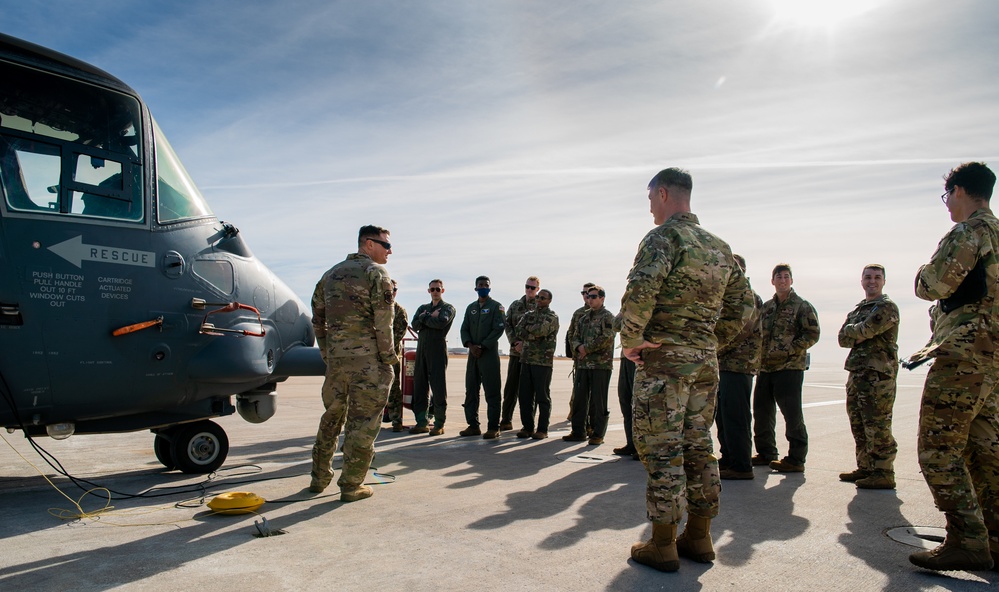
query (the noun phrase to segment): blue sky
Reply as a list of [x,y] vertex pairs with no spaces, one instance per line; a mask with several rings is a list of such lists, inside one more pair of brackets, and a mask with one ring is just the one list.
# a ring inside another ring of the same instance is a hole
[[999,75],[999,15],[990,1],[799,0],[791,5],[829,11],[817,20],[787,11],[787,0],[613,3],[585,1],[464,2],[212,1],[166,3],[54,0],[0,7],[0,30],[94,63],[138,89],[219,217],[238,226],[254,252],[306,300],[321,272],[356,248],[356,228],[369,222],[390,228],[394,250],[387,267],[401,285],[400,302],[412,312],[425,299],[428,280],[445,279],[446,299],[461,309],[474,298],[473,278],[484,273],[493,279],[493,296],[506,304],[523,294],[523,280],[533,273],[555,294],[553,306],[566,326],[583,281],[596,281],[608,290],[607,306],[616,312],[637,244],[652,225],[645,184],[661,167],[684,166],[694,175],[693,207],[702,223],[747,257],[753,286],[765,299],[773,294],[768,272],[780,260],[792,263],[796,290],[818,308],[823,334],[813,361],[839,365],[845,356],[834,337],[846,314],[863,296],[858,280],[864,263],[879,261],[889,270],[886,291],[903,308],[899,353],[910,354],[928,339],[927,304],[912,296],[913,276],[952,224],[940,201],[943,174],[971,158],[999,166]]

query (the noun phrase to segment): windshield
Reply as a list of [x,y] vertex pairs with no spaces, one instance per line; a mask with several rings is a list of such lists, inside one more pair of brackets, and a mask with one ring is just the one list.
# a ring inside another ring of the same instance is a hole
[[14,84],[0,84],[0,182],[8,210],[72,215],[143,222],[142,164],[139,147],[141,124],[141,107],[135,98],[79,81],[0,61],[0,80],[18,81]]
[[153,120],[157,168],[157,215],[159,223],[165,223],[213,215],[205,200],[182,164],[157,123]]

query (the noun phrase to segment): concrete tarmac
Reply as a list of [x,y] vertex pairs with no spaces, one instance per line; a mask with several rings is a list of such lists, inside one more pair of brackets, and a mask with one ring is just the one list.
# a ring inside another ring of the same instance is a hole
[[[445,436],[394,434],[384,423],[368,483],[374,484],[374,497],[350,504],[340,502],[335,484],[322,495],[308,494],[311,445],[322,409],[319,394],[321,378],[296,378],[280,385],[277,416],[263,424],[248,424],[236,415],[219,419],[232,444],[227,463],[211,478],[164,471],[154,457],[150,432],[37,440],[72,475],[116,492],[109,511],[81,518],[59,519],[58,513],[96,512],[108,504],[104,490],[85,491],[48,467],[19,433],[3,434],[0,455],[0,590],[431,590],[851,590],[992,590],[999,581],[999,572],[929,572],[912,566],[906,557],[919,546],[937,544],[913,536],[904,544],[888,536],[900,527],[931,535],[944,523],[918,470],[915,452],[919,394],[925,373],[901,371],[893,431],[898,441],[897,490],[865,491],[838,480],[837,473],[854,469],[854,446],[845,412],[845,372],[836,368],[814,368],[805,374],[804,404],[811,446],[805,474],[782,475],[758,466],[755,480],[723,482],[720,516],[711,525],[718,558],[709,565],[682,559],[680,572],[664,574],[630,561],[630,545],[651,535],[644,502],[646,473],[641,463],[611,454],[624,440],[613,375],[610,399],[611,425],[603,446],[566,442],[571,363],[557,359],[553,379],[553,424],[548,440],[518,440],[511,431],[492,441],[462,437],[464,357],[454,357],[448,368],[449,407]],[[268,500],[254,515],[213,515],[203,503],[220,493],[250,491]],[[256,537],[255,523],[263,519],[283,535]],[[786,453],[782,423],[778,420],[778,446]]]

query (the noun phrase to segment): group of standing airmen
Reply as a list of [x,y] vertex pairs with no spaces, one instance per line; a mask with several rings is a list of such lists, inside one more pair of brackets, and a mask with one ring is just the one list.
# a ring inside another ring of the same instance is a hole
[[[793,291],[791,266],[779,263],[770,276],[776,295],[764,303],[744,275],[745,264],[724,241],[702,228],[690,208],[692,181],[689,172],[671,167],[658,173],[648,185],[650,209],[657,226],[641,241],[616,318],[603,305],[605,294],[600,286],[584,286],[585,306],[574,316],[566,341],[576,369],[568,440],[602,444],[607,419],[606,400],[613,360],[614,332],[620,332],[622,349],[619,393],[628,441],[616,454],[636,454],[648,471],[646,506],[652,525],[652,539],[632,546],[632,559],[662,571],[678,571],[681,556],[705,563],[715,559],[709,528],[719,509],[720,479],[753,479],[753,464],[788,473],[803,472],[809,443],[802,413],[802,387],[808,349],[819,340],[816,310]],[[996,177],[984,164],[972,162],[953,169],[946,178],[943,200],[956,224],[915,278],[917,297],[937,301],[930,309],[932,336],[928,345],[907,360],[910,367],[934,358],[923,392],[918,433],[919,463],[937,506],[946,515],[946,540],[934,550],[910,554],[912,564],[933,570],[990,569],[999,558],[999,397],[995,391],[999,365],[999,222],[988,207]],[[339,431],[346,423],[340,488],[342,501],[362,500],[373,492],[363,484],[395,366],[398,372],[406,314],[394,301],[394,285],[383,266],[391,252],[388,230],[367,225],[359,230],[358,251],[325,273],[313,295],[314,327],[327,369],[322,395],[325,407],[313,452],[311,492],[322,492],[332,480],[331,462]],[[489,278],[476,278],[477,300],[467,307],[461,329],[462,344],[468,348],[464,435],[493,439],[512,427],[513,408],[520,405],[521,438],[546,439],[551,416],[550,381],[559,322],[537,277],[527,278],[524,295],[508,311],[489,296]],[[865,297],[848,316],[837,338],[848,349],[847,409],[856,445],[857,468],[839,477],[867,489],[895,488],[893,464],[897,448],[890,429],[897,371],[898,309],[884,293],[885,267],[874,263],[864,267],[861,282]],[[418,337],[413,409],[417,422],[410,433],[443,434],[446,415],[446,335],[457,311],[443,300],[444,282],[432,280],[428,289],[432,302],[421,306],[411,320]],[[511,346],[506,388],[501,394],[498,339],[505,331]],[[785,419],[788,454],[779,459],[774,432],[778,407]],[[389,409],[394,431],[402,431],[401,398],[393,395]],[[480,385],[487,401],[487,429],[483,435],[478,418]],[[721,459],[716,459],[709,427],[717,420]],[[751,455],[750,424],[754,419],[755,455]],[[685,514],[685,529],[676,535]]]

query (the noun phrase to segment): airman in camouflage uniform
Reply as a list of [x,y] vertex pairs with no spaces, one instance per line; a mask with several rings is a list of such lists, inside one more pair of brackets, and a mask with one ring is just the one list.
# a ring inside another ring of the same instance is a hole
[[[460,332],[463,345],[470,350],[466,367],[464,412],[468,427],[460,432],[461,436],[483,435],[484,439],[498,439],[502,403],[500,384],[501,380],[498,341],[504,332],[504,307],[490,297],[490,280],[485,275],[476,278],[476,288],[479,298],[467,306]],[[482,433],[478,416],[480,384],[485,394],[487,406],[487,432]]]
[[[646,504],[648,517],[653,523],[652,539],[632,546],[632,559],[662,571],[679,570],[679,554],[703,563],[715,558],[709,532],[711,520],[719,511],[720,480],[710,432],[718,380],[717,347],[731,341],[743,328],[754,309],[751,289],[724,241],[700,227],[698,219],[690,210],[691,177],[685,170],[671,168],[659,172],[649,184],[650,209],[658,226],[644,237],[635,260],[622,301],[621,353],[638,364],[634,387],[634,442],[648,473]],[[685,532],[677,540],[676,527],[689,507]]]
[[[576,328],[580,317],[589,310],[588,297],[588,292],[595,284],[591,282],[583,283],[582,289],[580,293],[583,300],[583,306],[575,310],[572,315],[565,338],[565,356],[573,360],[573,376],[575,376],[576,364],[576,356],[573,352],[572,347],[572,343],[575,337]],[[571,421],[572,418],[575,390],[570,394],[569,409],[569,413],[567,420]],[[591,431],[590,426],[592,422],[592,418],[587,415],[586,426],[587,432]]]
[[398,362],[393,335],[394,303],[391,280],[383,265],[392,251],[387,230],[373,226],[364,226],[359,230],[358,251],[326,272],[317,284],[312,300],[314,332],[327,368],[322,394],[325,411],[321,418],[313,452],[310,492],[324,491],[332,479],[331,464],[341,427],[346,423],[343,447],[343,470],[337,483],[340,488],[342,501],[349,502],[372,496],[372,489],[362,483],[374,454],[373,442],[379,431],[379,425],[393,377],[392,366]]
[[590,310],[588,299],[588,291],[596,285],[591,282],[584,283],[580,293],[584,304],[573,312],[567,331],[565,339],[565,356],[576,360],[572,348],[572,343],[575,336],[579,318],[585,313]]
[[[763,304],[759,295],[753,292],[755,309],[742,331],[731,343],[718,349],[719,377],[717,412],[715,418],[720,454],[719,465],[721,479],[751,479],[755,477],[751,463],[752,447],[752,413],[751,404],[753,377],[759,372],[761,356],[762,326],[760,315]],[[734,257],[742,272],[746,269],[745,260],[737,253]]]
[[[389,395],[387,409],[393,432],[400,432],[404,430],[402,413],[403,414],[402,373],[403,359],[403,343],[408,327],[408,313],[396,300],[394,304],[394,311],[393,334],[396,354],[400,361],[393,366],[393,372],[394,376]],[[394,299],[397,292],[397,282],[392,280]]]
[[[431,302],[420,306],[414,315],[412,325],[418,336],[414,380],[413,409],[417,424],[410,429],[410,433],[416,434],[428,433],[432,436],[443,435],[446,420],[447,400],[446,371],[448,360],[446,337],[456,315],[455,307],[443,300],[445,289],[441,279],[434,279],[429,282],[428,292],[431,296]],[[433,410],[434,429],[428,427],[428,410],[431,406]],[[429,396],[432,391],[432,402]]]
[[923,390],[919,422],[918,451],[920,467],[937,506],[946,516],[946,541],[933,550],[913,553],[909,560],[919,567],[938,570],[962,570],[989,569],[999,558],[999,396],[995,390],[999,334],[999,222],[988,206],[997,176],[984,164],[973,162],[954,168],[946,178],[943,198],[955,225],[939,244],[929,263],[920,267],[916,277],[915,294],[922,299],[939,301],[935,308],[931,343],[910,358],[910,364],[935,357]]
[[892,433],[892,420],[898,365],[897,344],[899,309],[882,291],[885,281],[885,268],[878,264],[869,264],[862,272],[861,284],[866,296],[848,316],[838,335],[840,347],[851,348],[844,367],[850,372],[847,384],[846,407],[856,446],[857,470],[839,475],[841,480],[855,483],[859,489],[893,489],[895,485],[893,464],[897,451],[897,445]]
[[537,292],[540,287],[540,279],[535,276],[530,276],[525,283],[525,295],[512,303],[506,311],[505,322],[505,331],[510,347],[506,382],[504,386],[500,430],[511,430],[513,415],[518,399],[521,365],[521,361],[518,346],[520,340],[516,335],[516,327],[518,322],[527,311],[535,309]]
[[[758,454],[752,458],[753,465],[768,465],[778,472],[803,472],[808,449],[808,438],[802,410],[802,389],[804,372],[807,368],[807,350],[818,341],[820,334],[819,321],[814,307],[796,294],[792,287],[793,279],[789,264],[781,263],[774,267],[771,280],[776,292],[773,298],[764,303],[761,313],[763,335],[761,369],[756,382],[753,404],[755,446]],[[785,436],[789,443],[788,455],[779,461],[775,433],[777,406],[785,419]]]
[[[589,303],[588,310],[577,319],[571,343],[575,364],[573,398],[570,434],[562,437],[566,441],[589,441],[590,446],[602,444],[606,432],[608,416],[608,390],[613,367],[614,333],[614,315],[604,306],[605,290],[596,284],[588,289],[587,296]],[[587,416],[591,418],[591,433],[588,438],[586,431]]]
[[[526,312],[517,325],[516,333],[521,342],[521,361],[523,365],[519,390],[519,400],[522,428],[517,434],[517,438],[527,438],[542,439],[547,438],[551,411],[550,385],[559,323],[557,315],[551,309],[552,294],[549,290],[543,289],[538,292],[535,310]],[[538,408],[538,422],[535,430],[534,409]]]

